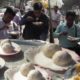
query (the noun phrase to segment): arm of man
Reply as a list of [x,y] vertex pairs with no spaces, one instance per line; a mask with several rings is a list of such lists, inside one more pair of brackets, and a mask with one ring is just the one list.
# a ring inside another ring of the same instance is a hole
[[34,19],[31,17],[32,11],[30,11],[26,13],[23,17],[20,22],[20,25],[24,25],[32,21]]
[[72,43],[80,41],[80,27],[78,25],[74,25],[75,29],[74,30],[75,35],[73,36],[68,36],[68,38],[67,39],[72,42],[74,42]]
[[60,31],[62,26],[60,24],[56,29],[54,33],[53,34],[55,38],[58,38],[59,37],[61,32]]
[[[68,33],[66,30],[64,30],[65,25],[61,24],[63,25],[59,25],[54,33],[53,32],[54,37],[66,36]],[[64,27],[63,28],[63,26],[64,26]]]
[[41,39],[46,40],[48,36],[49,26],[49,18],[46,16],[44,16],[43,21],[43,25],[44,29],[40,37]]

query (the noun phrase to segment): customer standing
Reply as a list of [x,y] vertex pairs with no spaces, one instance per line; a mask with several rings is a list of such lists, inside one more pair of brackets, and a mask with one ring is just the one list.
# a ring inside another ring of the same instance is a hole
[[58,6],[54,6],[51,10],[52,21],[53,31],[55,31],[60,22],[61,16],[61,12],[60,14],[59,7]]
[[33,39],[46,40],[47,39],[49,24],[49,20],[47,16],[42,12],[43,7],[42,3],[38,2],[36,3],[34,3],[33,6],[33,10],[26,13],[26,14],[22,19],[20,24],[23,25],[25,25],[25,27],[23,31],[23,38],[26,39]]
[[[75,12],[69,11],[66,13],[66,22],[65,22],[57,27],[56,31],[54,33],[54,37],[58,37],[59,41],[59,44],[63,47],[74,51],[78,53],[76,54],[79,54],[80,56],[80,46],[77,45],[77,42],[80,41],[80,27],[79,26],[75,24],[75,20],[76,16]],[[74,38],[70,40],[69,37],[69,36],[72,37]]]
[[5,12],[3,17],[1,18],[0,19],[0,39],[10,38],[9,34],[6,32],[8,31],[10,26],[8,26],[12,23],[11,22],[13,19],[16,13],[14,9],[10,7],[8,7]]

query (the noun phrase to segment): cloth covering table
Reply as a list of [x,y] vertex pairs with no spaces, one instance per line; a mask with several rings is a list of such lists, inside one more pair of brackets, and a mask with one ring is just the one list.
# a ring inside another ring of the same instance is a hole
[[32,47],[37,47],[42,45],[46,43],[44,41],[34,40],[22,40],[16,39],[12,39],[10,40],[18,44],[19,45],[20,45],[22,51],[18,54],[9,56],[2,56],[0,54],[0,58],[1,57],[6,61],[5,67],[4,65],[4,68],[0,69],[0,80],[5,80],[4,77],[4,73],[7,69],[12,68],[13,68],[17,67],[26,62],[26,57],[25,59],[26,55],[25,57],[26,54],[24,53],[25,51],[26,50]]
[[[4,73],[7,69],[11,68],[10,69],[18,67],[20,67],[20,65],[27,62],[26,59],[26,55],[25,51],[33,47],[34,47],[38,48],[36,47],[41,46],[45,44],[46,44],[46,42],[38,40],[22,40],[16,39],[12,39],[10,40],[18,44],[19,44],[22,50],[19,54],[14,55],[10,56],[0,56],[1,57],[6,61],[6,64],[4,68],[0,70],[0,80],[5,80],[4,77]],[[75,54],[73,53],[75,52],[71,51],[72,54]],[[62,48],[64,49],[62,50],[68,50],[66,49]],[[76,57],[77,58],[78,58],[77,54]],[[69,49],[68,51],[70,51]],[[74,56],[73,57],[74,59]]]

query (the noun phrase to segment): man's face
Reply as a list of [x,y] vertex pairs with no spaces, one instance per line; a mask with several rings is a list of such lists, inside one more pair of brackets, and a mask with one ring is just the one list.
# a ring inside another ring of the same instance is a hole
[[41,15],[41,11],[43,10],[35,10],[34,13],[36,17],[39,17]]
[[57,12],[59,10],[58,7],[54,7],[54,11]]
[[67,18],[66,16],[67,25],[72,26],[74,22],[74,20],[72,16],[68,16]]
[[12,19],[13,21],[14,16],[9,13],[5,13],[7,14],[4,14],[4,19],[6,23],[10,23],[11,21]]

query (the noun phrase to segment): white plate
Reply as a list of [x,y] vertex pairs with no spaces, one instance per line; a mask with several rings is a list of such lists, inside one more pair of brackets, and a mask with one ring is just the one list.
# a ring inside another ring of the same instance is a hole
[[[14,68],[12,69],[8,69],[7,72],[6,70],[4,74],[5,80],[27,80],[27,77],[23,76],[19,71],[19,68]],[[60,75],[53,72],[52,77],[49,79],[44,79],[46,80],[63,80],[61,76]],[[46,75],[45,75],[45,71],[41,72],[44,73],[42,75],[48,76]],[[50,72],[50,74],[51,74],[51,73]],[[46,76],[46,78],[47,78],[47,77]],[[52,78],[53,79],[51,79],[51,78]]]
[[34,25],[42,25],[44,23],[42,22],[33,22]]
[[14,52],[10,53],[8,53],[4,52],[2,48],[1,47],[0,45],[0,55],[6,56],[18,54],[21,50],[21,47],[17,44],[13,42],[12,41],[12,45],[14,48]]
[[7,33],[11,35],[17,35],[21,33],[18,31],[11,31]]
[[71,41],[76,41],[80,39],[75,37],[69,36],[66,38]]
[[4,67],[5,65],[5,60],[4,59],[0,57],[0,69]]
[[5,80],[27,80],[27,77],[23,76],[18,70],[18,67],[17,69],[15,68],[11,69],[6,70],[4,74]]

